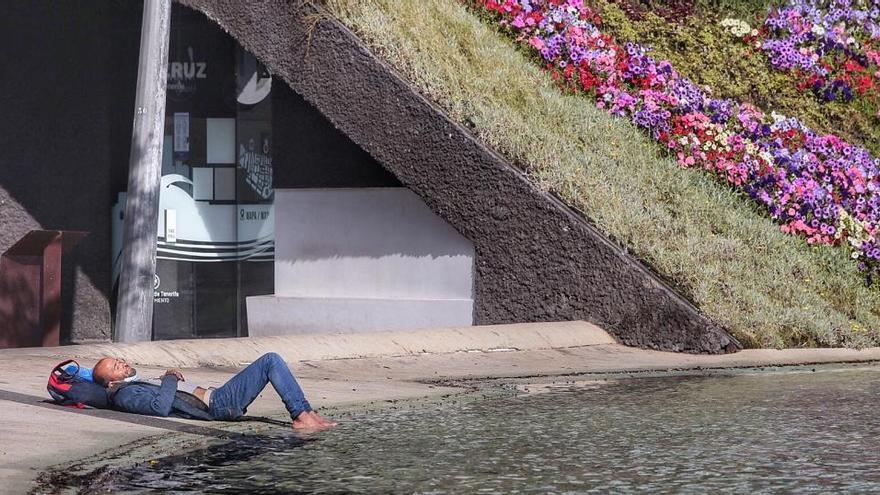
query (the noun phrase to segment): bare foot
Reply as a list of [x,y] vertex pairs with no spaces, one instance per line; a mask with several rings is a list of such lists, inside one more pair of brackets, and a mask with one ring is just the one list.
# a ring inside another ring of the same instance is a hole
[[295,429],[308,430],[320,429],[320,428],[324,427],[323,423],[316,418],[311,411],[302,411],[293,421],[292,425]]
[[322,417],[313,411],[306,411],[299,414],[296,419],[293,420],[293,428],[301,430],[320,430],[332,427],[337,425],[337,423],[328,420]]
[[339,424],[336,422],[325,418],[314,411],[310,411],[318,420],[324,424],[329,427],[337,426]]

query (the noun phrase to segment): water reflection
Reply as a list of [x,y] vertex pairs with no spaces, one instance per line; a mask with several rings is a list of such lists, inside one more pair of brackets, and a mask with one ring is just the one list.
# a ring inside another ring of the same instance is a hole
[[836,372],[626,380],[601,387],[555,389],[547,393],[422,410],[384,412],[348,420],[340,427],[304,441],[290,433],[276,438],[244,439],[206,449],[188,457],[167,458],[154,465],[124,471],[106,487],[114,492],[295,493],[381,492],[418,493],[591,493],[675,492],[679,493],[789,491],[803,492],[880,491],[877,403],[880,392],[880,375],[873,369]]

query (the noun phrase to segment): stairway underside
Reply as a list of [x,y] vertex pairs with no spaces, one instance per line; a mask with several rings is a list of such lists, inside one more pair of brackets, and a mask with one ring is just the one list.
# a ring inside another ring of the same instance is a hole
[[517,168],[488,148],[422,96],[377,57],[341,23],[309,3],[274,0],[262,2],[240,2],[236,0],[182,0],[184,4],[201,11],[225,29],[332,122],[425,201],[428,206],[475,245],[475,319],[477,324],[571,320],[588,320],[611,332],[623,343],[647,348],[704,353],[729,352],[740,348],[738,342],[644,266],[557,199],[535,187]]

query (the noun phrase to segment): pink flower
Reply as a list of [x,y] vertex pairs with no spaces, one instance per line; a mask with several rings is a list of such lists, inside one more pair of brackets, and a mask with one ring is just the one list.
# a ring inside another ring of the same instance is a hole
[[533,37],[529,40],[529,44],[539,51],[544,49],[545,45],[544,41],[541,39],[537,37]]

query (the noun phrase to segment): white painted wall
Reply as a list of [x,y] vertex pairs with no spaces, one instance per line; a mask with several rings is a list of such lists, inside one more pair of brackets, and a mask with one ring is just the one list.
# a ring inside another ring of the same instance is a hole
[[473,324],[474,247],[471,243],[435,214],[413,193],[405,188],[359,188],[355,189],[275,189],[275,296],[248,298],[249,335],[262,335],[315,331],[363,331],[469,325]]

